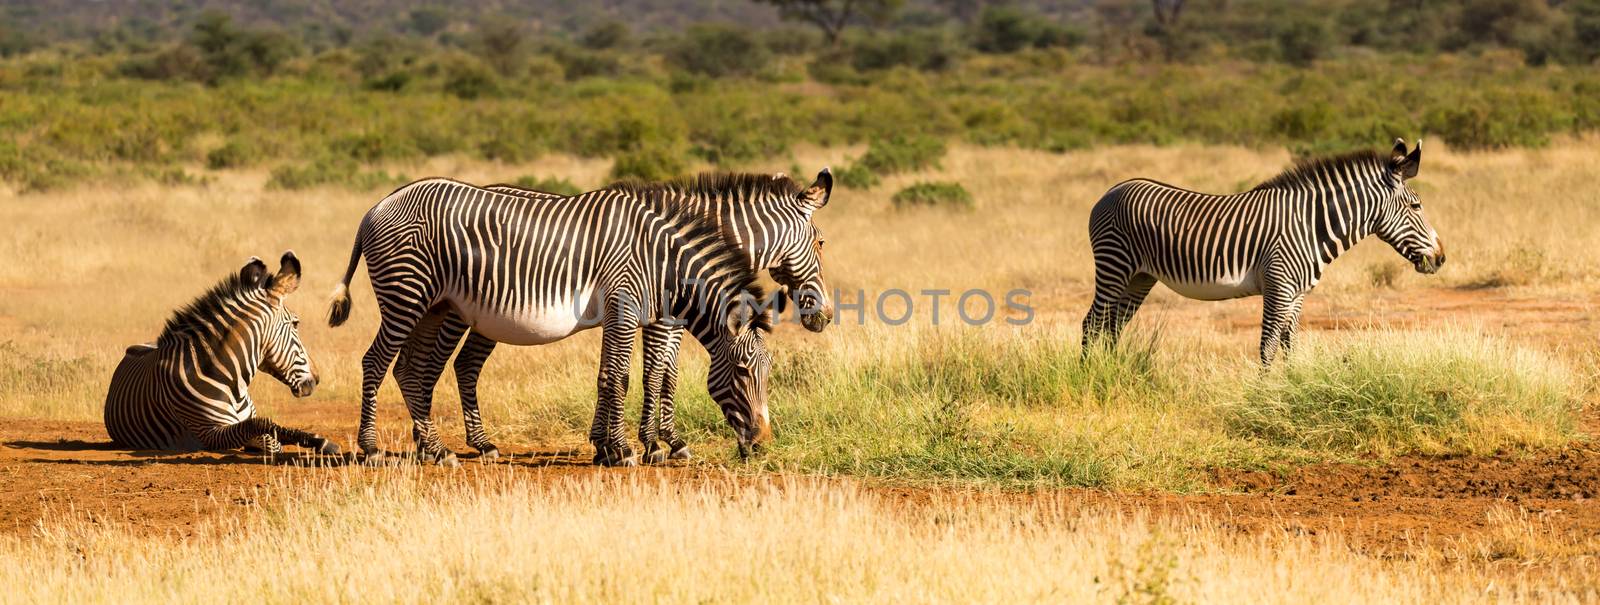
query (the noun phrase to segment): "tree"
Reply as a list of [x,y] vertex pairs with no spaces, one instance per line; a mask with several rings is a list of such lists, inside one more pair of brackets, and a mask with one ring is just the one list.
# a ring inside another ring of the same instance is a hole
[[514,23],[503,20],[485,20],[478,28],[472,46],[475,52],[488,64],[502,75],[513,76],[522,68],[525,57],[525,50],[524,46],[525,36],[520,27]]
[[775,6],[783,19],[809,23],[819,28],[830,45],[836,45],[844,28],[859,18],[881,23],[892,17],[904,5],[904,0],[755,0],[756,2]]

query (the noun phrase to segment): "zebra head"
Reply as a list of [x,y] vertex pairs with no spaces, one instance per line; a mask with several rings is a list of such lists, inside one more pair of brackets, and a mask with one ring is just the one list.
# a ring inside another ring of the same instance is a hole
[[1377,216],[1375,234],[1413,264],[1416,271],[1429,274],[1436,272],[1445,263],[1445,254],[1438,233],[1427,221],[1422,212],[1422,205],[1416,193],[1407,186],[1406,182],[1417,175],[1421,157],[1421,141],[1408,153],[1404,139],[1397,139],[1389,163],[1388,195],[1381,201]]
[[[833,310],[822,275],[821,256],[824,239],[812,220],[812,213],[828,204],[833,182],[830,169],[824,168],[818,175],[813,184],[795,194],[791,204],[786,205],[794,215],[786,218],[793,228],[779,230],[782,241],[776,243],[777,252],[769,265],[771,276],[784,288],[778,302],[792,300],[796,305],[803,325],[812,332],[821,332],[832,322]],[[787,178],[780,174],[773,178]]]
[[736,433],[739,453],[742,458],[759,452],[773,437],[768,409],[767,383],[771,360],[765,345],[765,333],[771,330],[770,320],[759,300],[760,296],[746,293],[730,301],[723,316],[723,334],[712,353],[712,362],[708,377],[708,391],[721,407],[726,420]]
[[259,341],[261,348],[261,369],[290,387],[296,397],[306,397],[311,395],[318,381],[298,331],[299,317],[284,306],[284,299],[299,287],[302,266],[292,251],[286,251],[281,259],[279,272],[274,275],[267,275],[265,264],[256,259],[241,272],[247,281],[251,280],[259,284],[268,307]]

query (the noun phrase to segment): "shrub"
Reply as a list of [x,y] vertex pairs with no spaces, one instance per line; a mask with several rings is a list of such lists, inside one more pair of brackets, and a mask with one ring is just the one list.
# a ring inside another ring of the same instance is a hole
[[343,185],[352,189],[365,190],[401,184],[407,180],[403,175],[392,175],[384,171],[362,171],[353,161],[334,158],[324,158],[318,161],[281,165],[271,171],[267,185],[268,189],[298,190],[327,185]]
[[231,138],[221,146],[206,153],[206,161],[207,167],[214,170],[244,167],[255,163],[260,160],[261,153],[258,147],[240,138]]
[[525,175],[513,181],[512,184],[521,187],[538,191],[568,196],[577,195],[585,192],[569,180],[562,177],[536,177],[532,175]]
[[581,35],[578,42],[584,47],[595,50],[604,50],[616,48],[626,45],[633,34],[627,24],[620,21],[608,20],[592,27]]
[[463,59],[448,64],[446,77],[443,87],[445,92],[462,99],[469,100],[496,95],[499,91],[498,80],[493,72],[480,63]]
[[894,194],[892,201],[897,208],[905,208],[920,206],[965,209],[972,209],[976,205],[969,192],[957,182],[918,182]]
[[672,64],[689,72],[713,77],[750,76],[761,72],[770,61],[770,52],[745,28],[722,24],[692,25],[669,51],[666,56]]
[[1297,66],[1307,66],[1321,57],[1333,44],[1333,37],[1325,21],[1318,19],[1303,18],[1290,21],[1276,34],[1281,57],[1284,61]]
[[911,32],[881,35],[860,40],[850,47],[851,66],[860,71],[879,70],[902,66],[922,70],[944,70],[955,62],[958,52],[954,43],[944,31],[935,29],[925,29]]
[[1054,46],[1075,46],[1082,43],[1084,36],[1081,32],[1065,28],[1036,13],[1013,7],[1000,5],[985,7],[971,33],[973,48],[986,53],[1012,53],[1029,47],[1042,48]]
[[681,153],[665,145],[648,145],[637,149],[623,153],[615,158],[610,174],[610,179],[619,180],[631,178],[650,181],[663,180],[682,175],[688,168]]
[[895,136],[872,144],[869,150],[856,162],[877,174],[887,175],[924,169],[938,166],[938,162],[946,154],[946,145],[941,139],[923,136]]
[[835,176],[841,185],[854,189],[869,189],[881,183],[881,178],[869,168],[859,164],[853,164],[836,171]]

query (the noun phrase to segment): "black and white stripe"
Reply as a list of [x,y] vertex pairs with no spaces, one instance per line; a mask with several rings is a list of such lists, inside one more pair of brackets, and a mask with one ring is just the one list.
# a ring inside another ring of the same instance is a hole
[[338,453],[337,445],[314,434],[280,426],[258,415],[247,390],[259,368],[282,381],[299,397],[309,396],[318,382],[297,330],[298,318],[283,306],[283,298],[299,287],[300,263],[291,252],[283,254],[280,272],[270,276],[264,263],[257,258],[173,316],[156,343],[130,347],[113,375],[106,399],[104,418],[107,432],[116,444],[129,448],[191,451],[200,449],[229,450],[252,444],[269,453],[278,453],[280,442],[311,448],[322,453]]
[[1392,153],[1360,152],[1305,162],[1246,192],[1230,195],[1203,194],[1144,179],[1129,180],[1112,187],[1091,211],[1089,230],[1096,267],[1095,297],[1083,324],[1084,345],[1106,336],[1112,344],[1158,280],[1189,299],[1218,300],[1258,295],[1264,296],[1260,360],[1269,365],[1279,348],[1290,348],[1305,295],[1317,285],[1329,263],[1369,235],[1376,234],[1423,273],[1434,273],[1446,259],[1437,233],[1424,218],[1420,201],[1405,182],[1416,175],[1420,162],[1420,143],[1408,154],[1404,141],[1397,141]]
[[[828,203],[832,185],[831,171],[823,169],[809,188],[783,175],[737,174],[707,174],[655,184],[626,182],[613,185],[608,189],[627,191],[658,212],[689,212],[718,227],[745,255],[752,270],[767,269],[795,300],[804,326],[819,333],[831,320],[832,311],[821,272],[822,236],[812,221],[813,213]],[[663,323],[644,327],[644,389],[638,438],[644,446],[644,460],[652,463],[690,457],[686,442],[675,431],[674,399],[677,376],[676,362],[683,331],[679,327]],[[430,413],[433,389],[449,357],[469,328],[458,315],[448,311],[438,326],[414,331],[396,363],[407,377],[400,383],[409,408],[426,417]],[[484,429],[477,400],[476,382],[496,342],[480,334],[470,332],[455,362],[467,442],[490,459],[499,453]],[[555,199],[563,196],[502,184],[485,189],[538,199]],[[431,349],[421,341],[436,333]]]
[[[546,344],[597,325],[603,326],[598,402],[589,440],[596,446],[596,464],[634,464],[636,460],[622,433],[622,413],[634,336],[642,327],[678,320],[712,353],[708,388],[746,452],[770,439],[765,387],[768,363],[763,333],[769,327],[756,302],[761,296],[747,262],[719,230],[687,212],[659,212],[627,190],[602,190],[567,199],[539,199],[491,191],[448,179],[425,179],[402,187],[379,202],[361,220],[348,271],[336,292],[329,323],[341,325],[351,311],[347,285],[364,257],[382,315],[380,329],[364,358],[360,445],[369,456],[378,453],[375,417],[377,387],[402,345],[432,348],[446,316],[452,313],[491,341],[523,345]],[[430,418],[410,405],[414,434],[422,454],[452,464],[455,456],[440,447]],[[396,378],[408,392],[417,389],[418,375],[408,364],[396,364]]]

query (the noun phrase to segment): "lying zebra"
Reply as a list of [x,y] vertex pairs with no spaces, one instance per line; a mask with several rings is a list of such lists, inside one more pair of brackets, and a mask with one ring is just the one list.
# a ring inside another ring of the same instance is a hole
[[[360,444],[367,455],[377,455],[376,392],[391,362],[415,330],[428,335],[453,312],[484,337],[511,344],[530,345],[551,343],[598,325],[603,329],[596,412],[589,437],[596,449],[595,464],[632,465],[638,460],[624,438],[622,420],[633,342],[642,328],[668,321],[686,327],[711,354],[708,389],[747,454],[771,438],[766,391],[769,362],[763,332],[770,328],[756,301],[763,298],[749,264],[716,227],[685,211],[655,211],[626,191],[605,190],[565,199],[537,199],[491,191],[438,177],[411,183],[388,195],[365,214],[357,231],[348,269],[336,290],[329,325],[341,325],[350,315],[349,281],[364,258],[381,314],[381,326],[363,361]],[[431,419],[411,407],[414,435],[421,455],[449,465],[455,457],[439,445]],[[413,341],[432,347],[434,338]]]
[[1260,355],[1261,364],[1269,366],[1278,350],[1290,349],[1306,294],[1316,286],[1329,263],[1369,235],[1376,235],[1423,273],[1434,273],[1446,261],[1439,235],[1423,216],[1421,201],[1405,183],[1419,172],[1421,141],[1409,154],[1403,140],[1397,140],[1391,153],[1359,152],[1304,162],[1246,192],[1229,195],[1204,194],[1145,179],[1126,180],[1108,190],[1090,212],[1089,229],[1096,269],[1094,301],[1083,323],[1083,346],[1106,336],[1112,344],[1158,280],[1186,298],[1218,300],[1260,295],[1264,297]]
[[309,396],[318,382],[298,333],[298,318],[283,306],[283,299],[300,285],[301,265],[292,252],[284,253],[278,274],[270,275],[264,262],[253,257],[243,268],[173,315],[156,343],[131,346],[112,377],[105,404],[104,421],[112,442],[127,448],[188,451],[236,449],[250,444],[271,455],[281,451],[280,442],[306,447],[323,454],[338,454],[337,444],[311,433],[282,427],[259,415],[246,389],[259,368],[286,384],[298,398]]
[[[712,223],[725,226],[724,232],[740,250],[753,270],[769,270],[788,295],[777,300],[780,305],[792,295],[805,328],[820,333],[831,322],[832,308],[821,274],[821,252],[824,240],[812,220],[813,213],[828,204],[832,187],[832,172],[824,168],[809,187],[785,175],[736,173],[706,174],[656,183],[621,182],[607,188],[627,191],[654,209],[684,209]],[[644,447],[643,460],[649,464],[690,457],[687,443],[676,433],[674,402],[677,379],[677,359],[683,333],[682,327],[658,324],[643,328],[643,395],[638,438]],[[409,408],[424,417],[430,416],[432,392],[450,355],[470,329],[457,313],[447,312],[434,340],[422,343],[434,334],[414,330],[396,362],[396,375]],[[455,366],[468,444],[490,459],[499,454],[484,430],[477,400],[476,383],[481,370],[496,345],[494,340],[472,331],[456,359]],[[557,199],[565,196],[503,184],[484,187],[488,190],[537,199]]]

